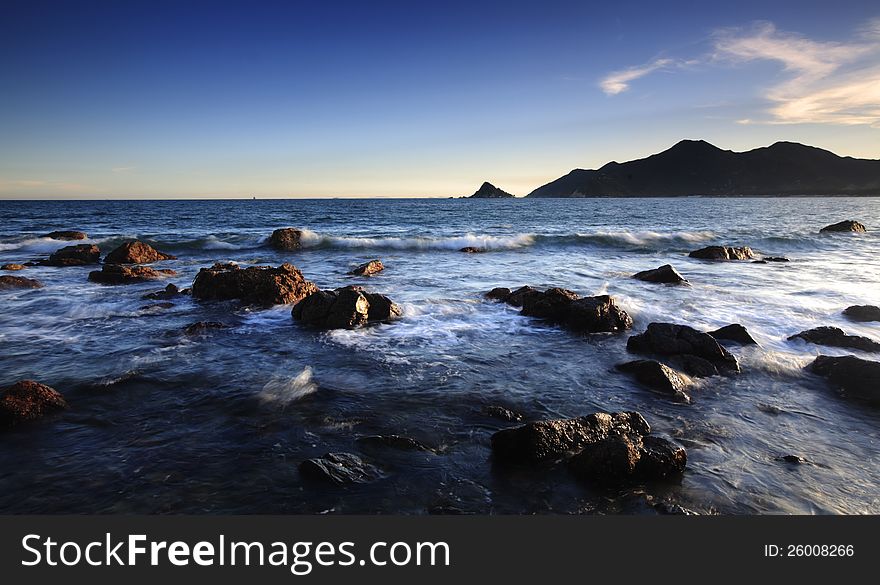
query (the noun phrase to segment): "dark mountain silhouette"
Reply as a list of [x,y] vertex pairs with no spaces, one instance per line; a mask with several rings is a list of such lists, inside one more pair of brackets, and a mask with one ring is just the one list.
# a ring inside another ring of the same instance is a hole
[[839,156],[826,150],[791,142],[778,142],[770,146],[739,153],[720,149],[705,141],[683,140],[667,150],[646,158],[623,163],[611,162],[596,170],[578,169],[531,192],[527,197],[662,196],[714,195],[720,196],[870,195],[880,195],[880,161]]
[[511,198],[515,196],[506,192],[488,182],[484,182],[482,185],[470,198]]

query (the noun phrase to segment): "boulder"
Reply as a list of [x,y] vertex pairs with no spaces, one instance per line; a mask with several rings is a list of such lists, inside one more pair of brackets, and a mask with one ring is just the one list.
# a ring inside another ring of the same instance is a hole
[[102,269],[90,272],[88,278],[90,281],[105,285],[123,285],[140,283],[158,279],[169,276],[174,276],[177,274],[174,270],[166,269],[159,270],[146,266],[135,265],[105,264]]
[[371,276],[384,270],[384,265],[379,259],[375,259],[358,266],[348,273],[348,274],[359,276]]
[[87,234],[80,231],[55,231],[45,234],[39,237],[67,241],[87,239]]
[[566,289],[558,288],[551,288],[541,293],[524,297],[522,307],[521,313],[526,316],[530,316],[550,321],[556,323],[560,323],[566,320],[571,302],[580,298],[575,292]]
[[273,231],[269,239],[269,245],[273,248],[280,251],[288,251],[299,250],[302,246],[301,241],[302,235],[302,231],[294,228],[281,228]]
[[381,477],[381,472],[374,466],[365,462],[359,456],[349,453],[327,453],[323,457],[306,460],[299,464],[300,475],[310,479],[327,482],[340,485],[368,483]]
[[51,412],[67,408],[67,403],[59,392],[50,387],[32,380],[23,380],[0,389],[0,428],[8,428],[18,424],[38,419]]
[[851,220],[845,220],[834,224],[823,227],[820,231],[820,233],[825,232],[866,232],[867,230],[865,226],[857,221]]
[[489,291],[490,292],[485,293],[484,297],[491,300],[501,301],[505,301],[509,298],[511,294],[511,290],[508,288],[500,287],[496,287]]
[[470,246],[468,246],[460,249],[459,251],[465,253],[484,253],[486,250],[482,248]]
[[105,264],[147,264],[159,261],[176,259],[176,257],[159,251],[148,244],[137,240],[133,240],[122,244],[107,255],[104,260]]
[[616,365],[617,370],[633,375],[638,382],[653,390],[670,396],[674,401],[688,404],[692,401],[686,390],[694,383],[688,376],[666,365],[654,360],[638,360]]
[[613,297],[606,295],[591,297],[580,297],[572,291],[560,288],[552,288],[542,292],[527,286],[505,295],[503,287],[494,289],[488,294],[513,306],[522,306],[521,314],[541,319],[576,332],[585,333],[611,332],[631,328],[632,320],[626,312],[618,307]]
[[633,275],[633,278],[647,282],[671,284],[681,284],[689,282],[672,266],[667,264],[658,268],[642,271]]
[[841,389],[848,396],[865,400],[880,405],[880,362],[862,359],[852,355],[839,357],[820,355],[806,368],[816,375],[825,377],[833,384]]
[[[510,293],[503,301],[514,307],[522,307],[526,299],[534,296],[543,294],[542,291],[536,289],[530,286],[523,286]],[[496,288],[492,291],[498,291],[503,289]]]
[[365,325],[370,322],[386,321],[401,315],[401,309],[387,297],[374,293],[366,293],[359,287],[350,286],[330,291],[316,291],[295,304],[291,313],[293,318],[307,325],[321,329],[351,329]]
[[852,320],[861,322],[880,321],[880,307],[872,305],[855,305],[846,308],[843,312],[843,314]]
[[293,265],[285,263],[276,268],[269,266],[255,266],[243,268],[235,264],[216,264],[210,268],[201,268],[192,285],[192,297],[204,300],[239,300],[247,303],[264,306],[295,303],[318,290],[313,283],[305,279],[300,271]]
[[744,345],[757,345],[757,343],[751,336],[745,327],[740,324],[731,324],[709,332],[711,336],[718,340],[726,340],[735,342]]
[[221,322],[205,321],[200,321],[191,324],[185,327],[184,330],[185,335],[191,336],[198,335],[202,335],[206,334],[211,330],[228,328],[229,326]]
[[0,277],[0,290],[17,289],[33,289],[42,288],[43,284],[36,280],[22,277],[14,276],[4,275]]
[[97,246],[88,244],[81,244],[64,247],[51,254],[48,259],[41,262],[42,265],[63,267],[68,266],[77,266],[93,264],[98,264],[100,261],[100,251]]
[[748,247],[713,246],[709,246],[689,253],[689,257],[700,259],[725,261],[728,260],[745,260],[754,258],[754,252]]
[[23,270],[27,267],[21,264],[11,263],[0,266],[0,270],[11,271],[18,271]]
[[603,439],[587,445],[582,451],[569,460],[569,468],[578,477],[596,483],[618,485],[641,481],[654,481],[681,474],[686,466],[687,458],[685,449],[663,438],[648,436],[620,434],[611,434]]
[[174,283],[169,283],[163,290],[145,294],[140,298],[147,300],[170,300],[182,296],[186,296],[190,294],[190,289],[179,289]]
[[852,349],[856,349],[868,352],[880,352],[880,343],[864,336],[848,335],[840,328],[828,326],[823,326],[801,332],[791,336],[787,339],[792,340],[801,339],[808,342],[820,345]]
[[[712,336],[688,326],[669,323],[650,323],[644,333],[631,336],[628,341],[627,350],[636,353],[676,356],[680,356],[686,359],[692,356],[702,361],[688,360],[692,363],[701,364],[707,363],[719,371],[738,372],[739,368],[736,358],[728,351]],[[694,373],[697,368],[690,368],[685,367],[685,371],[692,375],[699,375]]]

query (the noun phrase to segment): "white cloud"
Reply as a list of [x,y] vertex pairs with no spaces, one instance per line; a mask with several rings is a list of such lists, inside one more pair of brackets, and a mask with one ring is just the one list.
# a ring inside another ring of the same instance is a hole
[[647,64],[641,66],[629,68],[610,73],[598,83],[604,93],[610,95],[616,95],[627,90],[631,82],[655,71],[670,67],[674,63],[673,59],[657,59]]

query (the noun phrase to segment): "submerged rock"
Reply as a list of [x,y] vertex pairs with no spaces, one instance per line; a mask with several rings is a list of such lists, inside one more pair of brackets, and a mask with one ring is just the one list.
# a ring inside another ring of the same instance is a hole
[[36,280],[23,277],[4,275],[0,277],[0,290],[15,289],[35,289],[42,288],[43,284]]
[[175,256],[158,251],[150,245],[140,241],[134,240],[122,244],[107,255],[104,260],[105,264],[147,264],[159,261],[176,259]]
[[70,230],[71,231],[55,231],[45,234],[39,237],[53,239],[70,241],[87,239],[87,234],[83,232]]
[[222,329],[228,328],[229,326],[221,322],[207,321],[200,321],[190,324],[184,328],[184,333],[189,336],[198,335],[203,335],[207,333],[211,330]]
[[341,485],[367,483],[375,480],[381,477],[381,472],[374,466],[365,462],[359,456],[349,453],[327,453],[323,457],[306,460],[299,464],[300,473],[305,477],[312,479]]
[[359,276],[371,276],[384,270],[384,266],[380,259],[375,259],[358,266],[352,270],[351,270],[349,274]]
[[272,248],[281,251],[291,251],[301,249],[302,245],[301,240],[303,232],[301,230],[292,228],[281,228],[273,231],[269,239],[269,243]]
[[760,261],[763,262],[783,263],[790,262],[790,261],[787,257],[763,256]]
[[828,326],[823,326],[801,332],[791,336],[787,339],[792,340],[801,339],[808,342],[820,345],[852,349],[856,349],[868,352],[880,352],[880,342],[862,336],[848,335],[840,328]]
[[585,333],[612,332],[630,328],[633,321],[626,312],[617,306],[613,297],[606,295],[590,297],[580,297],[572,291],[560,288],[552,288],[545,291],[540,291],[531,287],[525,286],[511,292],[504,288],[496,288],[487,293],[487,297],[503,301],[513,306],[522,306],[521,315],[538,318],[576,332]]
[[662,363],[652,360],[638,360],[616,365],[616,369],[633,375],[638,382],[658,392],[668,395],[675,401],[688,404],[692,401],[686,390],[694,383],[688,376]]
[[730,260],[746,260],[754,258],[754,252],[748,247],[713,246],[709,246],[689,253],[689,257],[700,259],[725,261]]
[[642,271],[633,275],[633,278],[644,281],[656,283],[675,284],[681,284],[689,282],[672,266],[668,263],[658,268]]
[[11,263],[0,266],[0,270],[11,271],[18,271],[23,270],[27,267],[21,264]]
[[93,264],[98,264],[100,261],[100,251],[97,246],[88,244],[81,244],[64,247],[51,254],[48,259],[41,262],[41,265],[62,267],[71,266],[77,266]]
[[23,380],[0,389],[0,428],[8,428],[18,424],[38,419],[51,412],[67,408],[67,403],[59,392],[50,387],[32,380]]
[[509,288],[501,287],[497,287],[484,294],[484,297],[488,299],[500,301],[505,301],[509,298],[511,294],[511,290]]
[[863,322],[880,321],[880,307],[872,305],[855,305],[846,308],[843,312],[844,315],[853,320]]
[[459,251],[465,253],[483,253],[487,251],[483,248],[475,247],[471,246],[467,246],[460,249]]
[[350,329],[365,325],[370,322],[387,321],[403,314],[400,308],[386,296],[374,293],[366,293],[359,287],[349,286],[329,291],[316,291],[295,304],[291,313],[293,318],[307,325],[323,329]]
[[709,334],[716,339],[733,341],[742,345],[757,345],[757,343],[751,336],[745,327],[740,324],[731,324],[709,332]]
[[850,220],[845,220],[834,224],[823,227],[820,231],[820,233],[825,232],[866,232],[867,230],[865,226],[858,221]]
[[285,263],[276,268],[269,266],[252,266],[244,269],[235,264],[216,264],[210,268],[201,268],[192,285],[192,297],[204,300],[239,300],[247,303],[264,306],[295,303],[318,290],[313,283],[305,279],[300,271],[293,265]]
[[820,355],[806,368],[816,375],[825,377],[833,384],[842,390],[848,396],[865,400],[880,405],[880,362],[862,359],[855,356],[843,356],[839,357]]
[[100,271],[93,271],[89,273],[88,278],[90,281],[106,285],[123,285],[140,283],[158,279],[169,276],[174,276],[177,274],[174,270],[166,269],[159,270],[146,266],[135,265],[105,264]]
[[510,422],[519,422],[524,419],[523,415],[505,407],[493,405],[486,408],[486,414],[489,416]]
[[790,454],[788,455],[780,456],[775,459],[778,461],[793,464],[805,464],[809,462],[806,458],[799,456]]
[[174,283],[169,283],[163,290],[145,294],[140,298],[147,300],[168,300],[176,298],[180,296],[186,296],[190,294],[190,289],[179,289]]
[[679,356],[687,373],[697,376],[707,375],[709,371],[719,372],[739,372],[739,367],[736,358],[710,335],[688,326],[669,323],[650,323],[644,333],[631,336],[627,343],[627,350],[636,353]]
[[569,468],[577,476],[583,479],[602,484],[620,485],[637,481],[652,481],[683,473],[686,467],[687,457],[685,449],[663,438],[649,436],[613,434],[601,440],[587,445],[581,452],[570,459]]

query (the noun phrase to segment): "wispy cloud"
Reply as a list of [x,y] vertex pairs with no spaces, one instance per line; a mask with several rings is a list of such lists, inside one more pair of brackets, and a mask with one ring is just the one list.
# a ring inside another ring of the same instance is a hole
[[603,92],[609,95],[616,95],[625,91],[629,88],[630,83],[655,71],[668,68],[674,64],[673,59],[661,58],[640,66],[632,67],[610,73],[598,83]]
[[132,171],[136,169],[136,167],[132,166],[121,166],[117,167],[112,167],[111,172],[118,174],[122,173],[126,173]]

